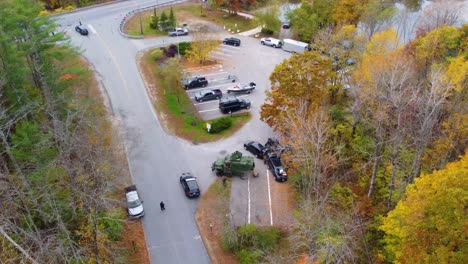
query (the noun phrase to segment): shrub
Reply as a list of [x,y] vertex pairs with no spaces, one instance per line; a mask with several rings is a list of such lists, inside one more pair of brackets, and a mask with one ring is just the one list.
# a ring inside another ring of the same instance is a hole
[[232,119],[229,117],[221,117],[221,118],[214,120],[211,125],[210,133],[218,133],[231,127],[232,123]]
[[243,249],[236,254],[236,256],[241,264],[248,264],[259,263],[262,257],[262,255],[260,252],[252,250],[249,250]]
[[279,241],[281,237],[281,232],[277,228],[271,227],[263,227],[265,228],[261,228],[257,229],[257,233],[256,238],[254,242],[254,247],[262,251],[269,251],[274,250],[279,243]]
[[172,43],[169,47],[164,49],[164,55],[165,53],[166,57],[170,57],[171,58],[176,56],[177,52],[177,46],[173,44]]
[[157,48],[150,52],[152,53],[150,54],[153,59],[157,61],[157,60],[161,60],[163,57],[163,50],[159,48]]
[[188,50],[190,48],[191,44],[190,42],[182,42],[180,43],[179,44],[179,51],[181,56],[184,56],[186,54],[186,50]]
[[275,32],[273,30],[266,28],[262,28],[261,31],[263,34],[271,35]]

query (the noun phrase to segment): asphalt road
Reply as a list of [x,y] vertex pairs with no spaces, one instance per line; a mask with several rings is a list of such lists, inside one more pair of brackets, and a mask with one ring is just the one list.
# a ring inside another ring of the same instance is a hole
[[[258,40],[242,37],[243,44],[240,48],[222,47],[212,56],[218,58],[223,72],[239,76],[242,82],[256,81],[258,87],[249,97],[252,103],[253,120],[231,138],[219,142],[197,145],[179,139],[165,133],[158,120],[148,96],[136,63],[138,52],[154,46],[163,46],[176,41],[186,41],[190,37],[166,38],[135,40],[123,38],[118,31],[121,18],[129,11],[158,1],[125,1],[84,10],[56,17],[57,21],[70,38],[72,45],[78,47],[94,68],[97,78],[105,89],[115,118],[120,124],[127,152],[133,182],[137,185],[144,203],[146,214],[142,220],[149,252],[152,263],[206,263],[210,262],[194,220],[198,200],[190,200],[185,197],[178,180],[180,173],[190,171],[197,177],[203,193],[215,178],[210,169],[210,165],[215,159],[233,151],[242,149],[242,143],[249,139],[264,141],[273,134],[270,128],[259,120],[259,108],[265,97],[263,90],[269,86],[268,77],[276,64],[291,55],[283,51],[260,46]],[[89,36],[81,36],[73,30],[79,20],[90,30]],[[159,201],[165,201],[166,209],[163,213],[159,209]],[[200,107],[200,111],[214,109],[207,104]],[[232,84],[219,81],[219,85]],[[219,69],[210,73],[219,73]],[[214,77],[222,77],[224,73]]]

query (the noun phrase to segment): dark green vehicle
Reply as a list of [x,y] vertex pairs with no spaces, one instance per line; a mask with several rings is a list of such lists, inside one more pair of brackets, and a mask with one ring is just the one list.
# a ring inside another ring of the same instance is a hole
[[241,152],[237,151],[229,155],[224,158],[218,159],[212,164],[212,171],[216,171],[215,172],[217,176],[242,176],[246,172],[253,171],[255,167],[254,158],[251,156],[244,156]]

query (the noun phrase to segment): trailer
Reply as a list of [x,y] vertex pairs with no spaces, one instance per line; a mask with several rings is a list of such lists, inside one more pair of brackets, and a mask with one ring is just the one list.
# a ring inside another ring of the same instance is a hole
[[303,42],[290,39],[284,39],[283,42],[282,49],[289,52],[296,53],[303,53],[306,51],[310,51],[311,49],[310,45],[306,43]]

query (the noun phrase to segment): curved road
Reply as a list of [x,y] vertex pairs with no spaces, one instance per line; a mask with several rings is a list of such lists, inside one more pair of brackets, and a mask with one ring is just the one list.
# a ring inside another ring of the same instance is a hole
[[[206,263],[210,262],[194,220],[194,215],[197,205],[197,200],[188,200],[183,194],[178,179],[181,172],[197,170],[190,165],[191,152],[186,150],[191,145],[166,134],[160,126],[146,92],[144,84],[138,71],[135,59],[138,51],[146,46],[139,40],[130,40],[122,37],[118,31],[121,19],[127,12],[143,6],[149,6],[157,1],[125,1],[96,7],[58,16],[57,22],[70,37],[73,45],[79,47],[95,69],[98,79],[105,88],[111,103],[113,112],[122,125],[133,182],[138,186],[145,204],[146,216],[142,219],[151,263]],[[88,27],[90,33],[88,37],[82,36],[73,31],[79,20]],[[152,46],[161,45],[170,39],[163,38],[151,41]],[[165,201],[167,210],[162,213],[159,209],[159,201]],[[201,183],[201,187],[208,186],[208,182]],[[159,0],[160,4],[168,1]]]
[[[202,193],[215,179],[210,169],[211,162],[229,152],[241,148],[243,142],[255,135],[265,138],[272,135],[271,129],[259,120],[259,106],[266,96],[260,90],[254,95],[252,113],[254,117],[251,122],[234,136],[220,142],[197,145],[179,139],[165,133],[158,120],[148,96],[144,84],[137,67],[136,60],[139,51],[156,46],[161,46],[176,42],[177,38],[127,39],[121,36],[118,30],[121,19],[128,11],[166,1],[133,0],[93,7],[66,14],[56,16],[57,22],[70,38],[72,45],[78,47],[94,68],[98,79],[104,88],[109,98],[114,117],[120,122],[133,181],[137,186],[145,203],[146,216],[142,219],[149,253],[152,263],[206,263],[210,262],[194,220],[198,200],[190,200],[185,197],[178,180],[180,173],[190,171],[197,177]],[[258,58],[254,59],[249,54],[241,53],[232,66],[228,66],[232,73],[254,79],[259,87],[269,87],[268,76],[276,64],[263,59],[268,56],[278,62],[283,60],[286,54],[280,50],[271,55],[272,50],[267,50],[255,53]],[[79,20],[90,29],[89,36],[82,36],[73,31]],[[244,48],[256,47],[260,46],[255,39],[242,38]],[[252,59],[256,64],[239,67],[235,67],[240,63],[244,63],[246,59]],[[165,201],[167,210],[162,213],[159,209],[159,201]],[[264,74],[255,72],[258,67],[265,70]],[[178,37],[179,41],[186,41],[189,37]]]

